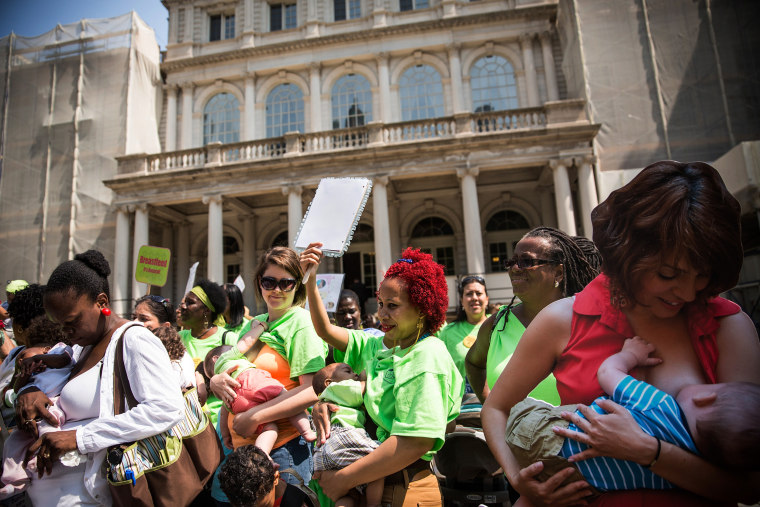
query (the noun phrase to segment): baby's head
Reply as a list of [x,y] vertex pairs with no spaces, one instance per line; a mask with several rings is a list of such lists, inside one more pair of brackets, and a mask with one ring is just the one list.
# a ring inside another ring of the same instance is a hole
[[214,376],[215,365],[219,357],[224,353],[232,349],[232,346],[228,345],[222,345],[215,347],[208,352],[203,362],[203,373],[206,378],[209,379]]
[[234,450],[220,468],[219,477],[220,485],[233,507],[273,507],[275,500],[275,486],[279,479],[279,475],[269,457],[260,449],[252,445],[244,445]]
[[62,342],[68,345],[70,344],[60,324],[55,323],[50,320],[44,315],[33,318],[25,331],[26,342],[29,347],[40,346],[51,346],[57,343]]
[[760,385],[744,382],[732,382],[719,384],[698,384],[688,385],[682,388],[676,399],[683,412],[696,446],[708,461],[714,464],[731,468],[744,468],[756,471],[760,466],[756,459],[760,449]]
[[319,370],[313,377],[313,388],[318,397],[331,382],[338,382],[346,380],[361,380],[360,375],[354,372],[348,364],[344,363],[332,363]]

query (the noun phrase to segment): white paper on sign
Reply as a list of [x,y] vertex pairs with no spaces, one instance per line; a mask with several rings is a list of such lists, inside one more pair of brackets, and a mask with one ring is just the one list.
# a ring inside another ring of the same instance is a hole
[[194,282],[196,274],[197,269],[199,265],[199,262],[195,262],[191,267],[189,271],[188,282],[187,280],[186,288],[184,294],[187,294],[194,286]]
[[304,217],[294,245],[296,251],[303,251],[311,242],[319,242],[323,244],[322,250],[325,255],[335,257],[341,256],[347,249],[370,194],[372,185],[371,180],[364,178],[323,178],[320,182],[314,197]]
[[241,293],[244,292],[245,288],[245,284],[243,279],[241,275],[238,275],[234,281],[233,284],[237,286],[241,292]]
[[[317,286],[319,294],[327,311],[331,313],[337,311],[337,305],[342,287],[345,274],[339,273],[341,274],[316,274]],[[306,309],[309,309],[307,300]]]

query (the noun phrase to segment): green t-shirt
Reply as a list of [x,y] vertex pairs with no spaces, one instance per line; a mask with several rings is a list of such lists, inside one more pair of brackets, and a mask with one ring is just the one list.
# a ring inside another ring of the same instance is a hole
[[250,324],[251,320],[244,318],[238,326],[232,326],[228,323],[224,328],[235,333],[238,337],[242,337],[244,334],[250,330]]
[[256,366],[248,360],[244,354],[239,351],[237,347],[232,347],[234,348],[222,354],[217,360],[214,367],[214,374],[218,374],[226,371],[235,366],[239,367],[229,375],[235,380],[243,371],[254,368]]
[[366,420],[362,407],[364,402],[361,382],[351,379],[342,381],[330,383],[319,396],[319,399],[336,404],[340,406],[340,410],[331,414],[331,425],[336,425],[345,427],[364,428],[364,424]]
[[450,323],[440,330],[437,335],[445,344],[462,378],[466,379],[465,364],[465,358],[467,353],[475,342],[477,335],[482,323],[473,325],[465,320]]
[[[526,329],[515,315],[509,313],[505,328],[501,330],[504,325],[504,317],[494,323],[487,358],[486,374],[488,386],[491,390],[504,369],[515,350],[518,342]],[[536,386],[529,396],[552,404],[556,406],[560,406],[560,399],[557,389],[555,377],[551,374]]]
[[[289,363],[291,379],[296,379],[301,375],[314,373],[325,366],[325,360],[328,350],[327,344],[317,335],[312,323],[309,311],[297,306],[287,311],[284,315],[277,320],[268,324],[268,330],[263,332],[259,339],[278,353]],[[266,324],[269,314],[261,314],[254,318]]]
[[[225,344],[234,346],[237,342],[238,338],[236,334],[221,327],[217,327],[217,331],[212,335],[201,340],[193,337],[190,330],[183,330],[178,333],[189,354],[193,359],[196,366],[205,359],[208,352],[217,346]],[[204,409],[208,415],[214,426],[216,426],[219,411],[223,403],[213,393],[209,393]]]
[[433,438],[435,442],[432,450],[422,457],[429,461],[435,451],[439,450],[444,442],[446,425],[458,416],[463,392],[463,381],[444,344],[437,337],[431,336],[406,349],[401,350],[397,347],[385,349],[382,337],[376,337],[359,330],[350,330],[346,353],[334,350],[335,360],[347,362],[355,371],[367,370],[367,380],[364,398],[365,409],[378,426],[377,437],[382,442],[392,435],[399,436]]

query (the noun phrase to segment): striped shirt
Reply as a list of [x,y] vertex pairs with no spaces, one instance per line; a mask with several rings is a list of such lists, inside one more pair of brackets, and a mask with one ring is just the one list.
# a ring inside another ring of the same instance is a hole
[[[628,410],[642,429],[648,434],[699,455],[680,408],[673,397],[644,382],[627,375],[616,387],[612,399]],[[578,468],[587,481],[600,490],[661,489],[673,489],[674,485],[644,467],[633,462],[604,457],[598,457],[576,462]],[[560,454],[567,458],[588,448],[588,445],[566,438]],[[595,401],[591,406],[597,413],[604,414],[604,410],[599,407]],[[571,422],[568,429],[581,432],[583,431]],[[583,417],[581,412],[575,412]]]

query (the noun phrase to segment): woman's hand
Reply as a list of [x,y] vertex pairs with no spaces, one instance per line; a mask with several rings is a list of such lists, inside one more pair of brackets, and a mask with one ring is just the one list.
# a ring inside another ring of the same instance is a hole
[[313,243],[310,243],[308,247],[300,254],[299,259],[303,272],[307,273],[311,267],[316,272],[323,256],[321,249],[322,243],[317,242]]
[[233,402],[236,397],[235,390],[240,387],[240,383],[229,375],[239,367],[235,366],[226,371],[213,376],[210,380],[210,390],[221,400],[228,406]]
[[346,481],[339,478],[337,473],[340,471],[318,471],[312,477],[317,480],[324,494],[334,501],[334,502],[347,495],[350,488],[346,488]]
[[578,426],[584,432],[572,431],[566,428],[555,427],[554,432],[567,438],[589,445],[589,448],[569,458],[569,461],[579,461],[600,456],[607,456],[617,459],[633,461],[640,464],[647,464],[652,461],[656,453],[657,442],[640,428],[628,410],[609,399],[605,399],[596,402],[607,414],[599,414],[588,406],[579,404],[578,409],[584,417],[575,413],[563,412],[562,417]]
[[74,430],[47,433],[31,445],[27,451],[24,461],[24,466],[26,466],[32,457],[37,456],[37,469],[38,477],[41,478],[45,473],[50,474],[54,463],[65,453],[73,450],[77,450],[76,431]]
[[588,483],[584,481],[577,481],[561,487],[564,481],[573,474],[574,469],[569,467],[558,472],[542,483],[535,478],[543,469],[543,463],[537,462],[524,468],[516,475],[508,478],[510,485],[529,501],[532,506],[557,506],[586,505],[584,498],[591,494]]
[[16,416],[19,428],[31,434],[36,438],[38,434],[36,420],[41,417],[54,427],[58,426],[58,419],[48,411],[48,407],[52,404],[49,398],[37,388],[33,388],[19,395],[16,402]]
[[252,437],[256,432],[260,425],[270,421],[259,420],[258,413],[260,409],[260,406],[256,406],[246,411],[239,413],[234,416],[232,428],[236,434],[246,438]]
[[328,402],[321,401],[316,403],[312,408],[312,421],[317,433],[316,445],[319,446],[323,445],[330,436],[330,420],[332,412],[337,412],[340,408],[339,406]]

